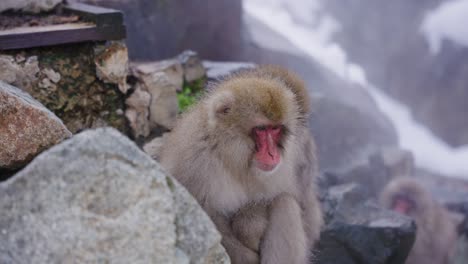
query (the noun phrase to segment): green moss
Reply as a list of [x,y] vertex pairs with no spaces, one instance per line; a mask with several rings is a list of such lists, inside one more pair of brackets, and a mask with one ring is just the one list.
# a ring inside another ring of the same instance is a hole
[[206,80],[203,78],[190,83],[185,83],[183,87],[182,91],[177,94],[180,112],[184,112],[186,110],[198,100],[201,95],[202,92],[205,85]]
[[[90,42],[70,45],[62,45],[22,50],[10,51],[11,55],[21,52],[24,57],[37,56],[39,61],[39,67],[41,70],[38,75],[38,81],[25,89],[35,98],[56,114],[62,120],[69,130],[74,133],[82,129],[93,127],[100,124],[104,121],[108,125],[116,128],[124,133],[128,133],[128,127],[125,118],[122,114],[117,114],[118,109],[125,110],[125,97],[118,89],[117,85],[105,83],[97,78],[96,73],[96,68],[94,63],[95,57],[94,48],[104,43],[95,43]],[[54,84],[56,88],[44,88],[38,85],[41,80],[47,77],[42,70],[51,69],[60,74],[60,79],[58,83]]]

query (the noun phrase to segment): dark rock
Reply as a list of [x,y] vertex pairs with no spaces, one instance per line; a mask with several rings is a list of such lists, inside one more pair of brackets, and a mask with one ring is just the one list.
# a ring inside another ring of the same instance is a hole
[[345,49],[351,60],[363,66],[370,81],[410,107],[416,119],[426,125],[437,135],[453,146],[468,144],[468,120],[462,113],[468,112],[468,105],[466,101],[468,97],[468,86],[466,80],[468,73],[468,49],[447,41],[443,43],[442,48],[437,55],[431,54],[427,41],[421,30],[421,23],[426,15],[440,4],[449,2],[438,0],[410,1],[401,0],[393,1],[375,1],[369,0],[349,1],[334,0],[324,2],[326,11],[338,20],[342,28],[336,35],[336,39]]
[[182,52],[178,57],[178,59],[181,64],[183,68],[184,78],[185,82],[189,83],[205,77],[206,73],[206,71],[197,53],[193,51],[189,50]]
[[356,184],[348,184],[332,187],[329,191],[324,201],[324,210],[327,216],[327,225],[321,235],[316,254],[317,263],[323,264],[327,263],[362,264],[400,264],[404,262],[414,242],[416,229],[414,222],[409,218],[380,208],[370,201],[366,200],[365,188]]
[[369,196],[376,198],[381,191],[392,178],[399,176],[408,176],[413,174],[414,168],[414,163],[412,154],[409,152],[396,147],[387,147],[381,149],[375,153],[371,154],[367,162],[358,165],[348,170],[336,173],[327,173],[328,177],[335,177],[334,184],[352,183],[356,183],[366,186]]
[[451,263],[452,264],[463,264],[468,263],[468,235],[466,234],[464,235],[459,237],[458,241],[457,242],[457,247],[455,252],[455,256]]

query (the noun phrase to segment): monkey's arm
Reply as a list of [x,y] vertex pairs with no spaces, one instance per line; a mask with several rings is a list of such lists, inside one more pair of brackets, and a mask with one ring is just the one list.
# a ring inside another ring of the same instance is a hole
[[245,245],[238,240],[232,230],[230,220],[226,217],[215,211],[211,210],[206,210],[222,235],[222,243],[231,259],[231,263],[236,264],[259,264],[259,254],[245,246]]
[[309,263],[309,249],[306,242],[307,241],[304,229],[301,209],[297,200],[293,195],[286,193],[282,193],[273,199],[269,208],[269,222],[261,246],[260,252],[262,264],[282,264],[286,263],[297,264],[304,264]]
[[301,207],[303,211],[303,220],[304,230],[306,234],[307,238],[308,245],[312,245],[319,239],[321,228],[323,225],[323,218],[320,204],[314,190],[309,190],[304,194],[304,198],[302,204],[301,202]]

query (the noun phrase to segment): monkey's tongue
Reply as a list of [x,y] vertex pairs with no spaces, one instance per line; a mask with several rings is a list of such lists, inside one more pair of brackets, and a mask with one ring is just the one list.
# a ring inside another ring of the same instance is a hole
[[402,214],[407,214],[410,208],[410,207],[409,203],[403,200],[396,200],[393,206],[393,210]]

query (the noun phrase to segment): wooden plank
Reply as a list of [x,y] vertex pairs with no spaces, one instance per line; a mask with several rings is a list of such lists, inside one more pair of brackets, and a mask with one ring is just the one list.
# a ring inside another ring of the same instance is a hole
[[113,9],[95,6],[79,3],[71,3],[64,6],[64,9],[83,18],[84,20],[93,22],[99,27],[109,25],[119,25],[123,24],[123,15],[121,11]]
[[94,41],[117,40],[125,39],[126,35],[126,29],[123,23],[123,16],[121,12],[117,10],[77,3],[73,3],[63,7],[69,12],[78,15],[88,22],[82,23],[65,24],[45,26],[13,28],[8,30],[0,31],[0,50],[28,48],[89,41]]
[[104,26],[102,27],[90,26],[78,28],[64,29],[49,31],[38,31],[4,35],[0,35],[0,50],[28,48],[43,46],[49,46],[63,44],[75,43],[89,41],[121,40],[125,38],[126,34],[125,26]]

